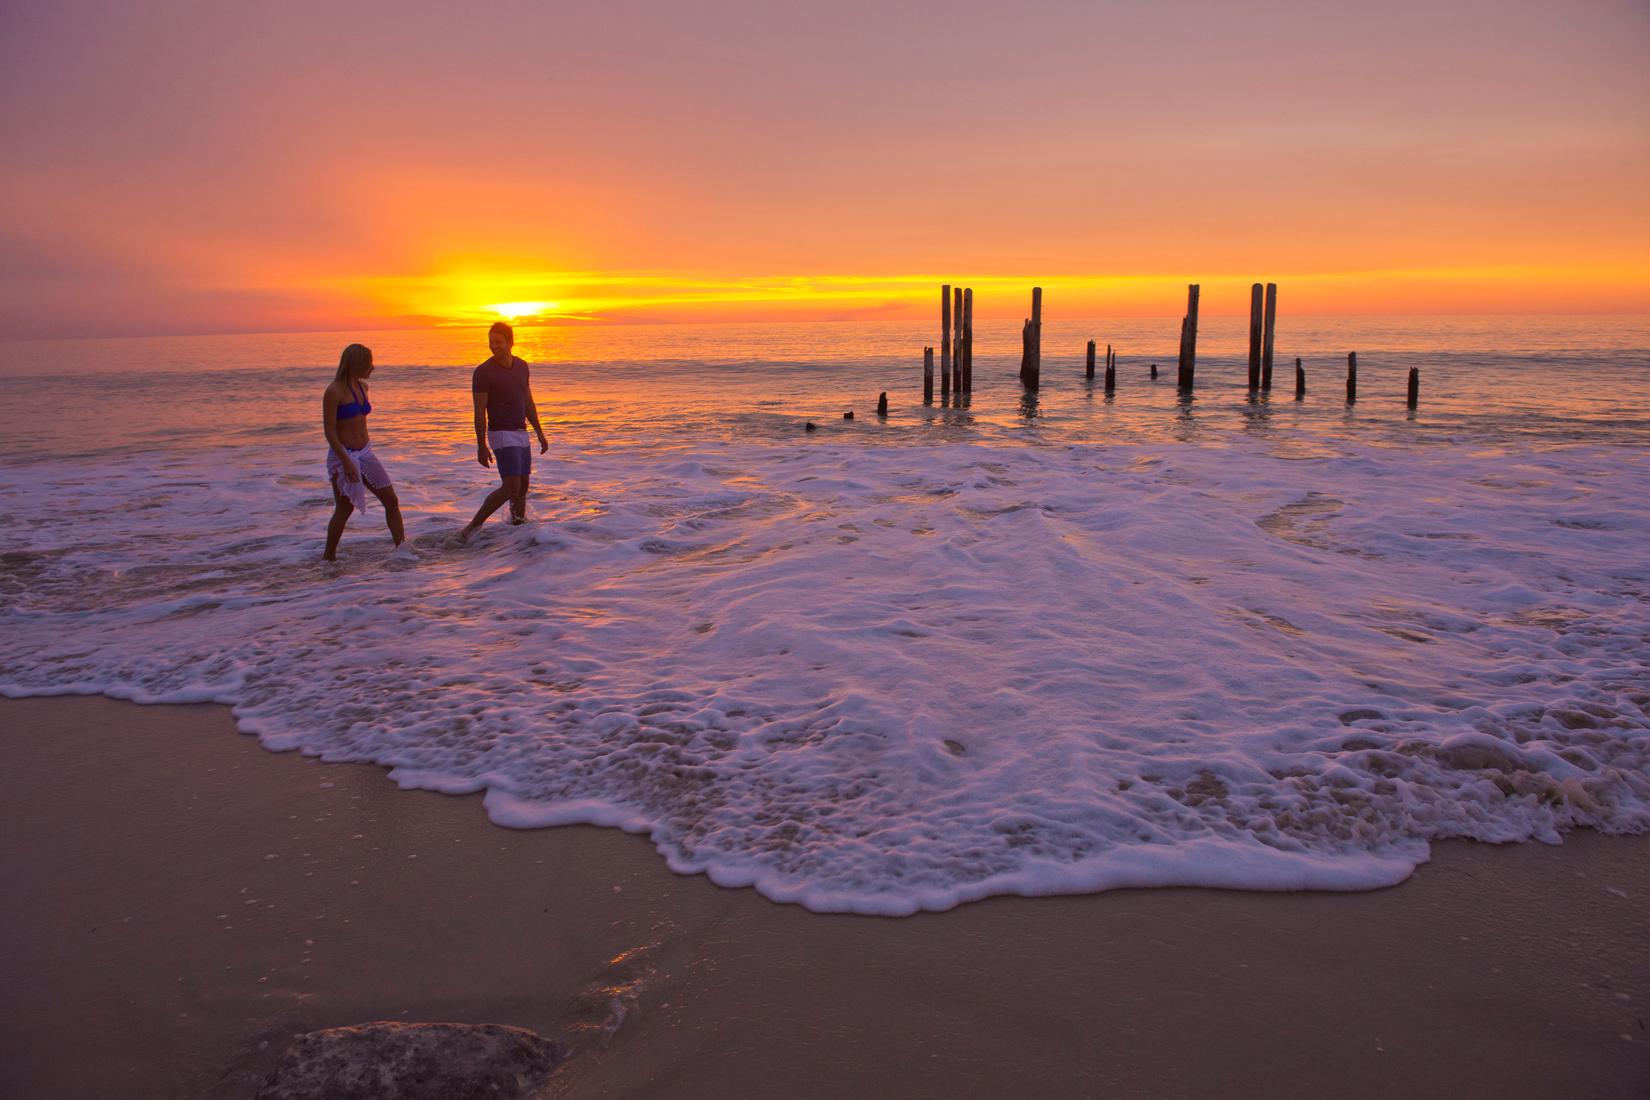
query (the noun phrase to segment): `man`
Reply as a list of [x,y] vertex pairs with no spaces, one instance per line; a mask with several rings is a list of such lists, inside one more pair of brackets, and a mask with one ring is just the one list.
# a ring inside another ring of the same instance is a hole
[[468,525],[458,535],[465,543],[489,516],[508,500],[512,525],[525,522],[526,497],[531,466],[531,449],[525,426],[530,421],[538,437],[541,454],[547,452],[548,445],[529,386],[529,365],[512,355],[513,331],[510,325],[500,321],[491,326],[488,336],[492,357],[474,369],[472,387],[478,463],[487,468],[495,457],[502,484],[487,497]]

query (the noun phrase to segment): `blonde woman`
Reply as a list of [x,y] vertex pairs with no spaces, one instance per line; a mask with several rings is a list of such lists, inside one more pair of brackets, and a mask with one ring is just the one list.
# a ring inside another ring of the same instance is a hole
[[328,445],[327,468],[335,499],[335,511],[328,524],[324,560],[335,561],[338,543],[352,511],[366,508],[366,490],[370,490],[383,504],[387,526],[396,546],[400,547],[405,537],[398,499],[385,468],[370,448],[366,419],[371,410],[366,384],[374,368],[371,350],[359,343],[344,348],[335,377],[323,395],[323,428]]

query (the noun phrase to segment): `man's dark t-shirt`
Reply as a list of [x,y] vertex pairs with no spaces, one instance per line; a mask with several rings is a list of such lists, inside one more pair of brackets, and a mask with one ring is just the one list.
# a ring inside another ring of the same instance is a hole
[[512,357],[512,365],[506,369],[490,358],[475,369],[472,380],[472,392],[486,394],[487,428],[491,431],[525,430],[526,425],[526,413],[529,390],[529,366],[521,359]]

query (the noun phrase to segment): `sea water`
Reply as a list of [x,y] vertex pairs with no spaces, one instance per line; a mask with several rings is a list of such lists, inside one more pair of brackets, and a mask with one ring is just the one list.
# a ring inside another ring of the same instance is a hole
[[[1047,894],[1137,885],[1360,889],[1401,881],[1442,837],[1554,842],[1575,826],[1638,833],[1650,824],[1650,318],[1287,318],[1269,395],[1246,392],[1247,318],[1204,318],[1195,396],[1175,393],[1175,320],[1050,318],[1039,394],[1018,387],[1019,321],[979,324],[971,399],[921,404],[921,350],[939,335],[920,322],[522,329],[520,343],[552,447],[535,461],[529,525],[490,524],[468,548],[450,539],[497,479],[475,462],[468,373],[487,353],[480,329],[0,344],[0,693],[97,693],[144,702],[222,701],[269,747],[385,766],[402,786],[485,794],[492,819],[510,827],[588,822],[647,833],[672,868],[817,909],[900,915],[1000,893]],[[330,498],[319,404],[344,342],[374,347],[372,442],[396,481],[416,556],[392,554],[377,502],[351,520],[336,566],[319,561]],[[1118,350],[1116,393],[1082,377],[1087,339]],[[1345,402],[1346,351],[1359,354],[1358,403]],[[1421,369],[1420,408],[1404,408],[1409,367]],[[1294,399],[1295,356],[1309,374],[1305,399]]]

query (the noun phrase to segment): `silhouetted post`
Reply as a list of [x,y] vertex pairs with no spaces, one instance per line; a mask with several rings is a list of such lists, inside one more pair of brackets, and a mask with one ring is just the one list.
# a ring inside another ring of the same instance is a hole
[[1086,367],[1085,376],[1087,380],[1092,380],[1095,375],[1096,343],[1093,339],[1087,342],[1086,355]]
[[1185,327],[1180,387],[1189,391],[1195,387],[1195,371],[1196,345],[1200,284],[1191,284],[1188,288],[1188,308],[1184,323]]
[[1186,386],[1186,351],[1187,329],[1187,318],[1183,314],[1179,343],[1177,375],[1177,386],[1183,390]]
[[1260,389],[1261,351],[1263,328],[1263,284],[1256,282],[1251,289],[1251,313],[1249,333],[1248,387],[1251,393]]
[[1266,288],[1264,334],[1262,352],[1261,387],[1263,391],[1269,392],[1272,386],[1273,360],[1277,295],[1277,284],[1267,283]]
[[964,293],[962,287],[954,287],[953,292],[953,326],[952,389],[960,397],[962,390],[963,322]]
[[942,288],[942,342],[940,346],[940,367],[942,382],[942,392],[948,392],[951,355],[951,287],[945,284]]
[[1153,363],[1150,367],[1150,377],[1152,380],[1156,380],[1158,376],[1158,369],[1157,364]]
[[923,400],[925,405],[932,405],[934,390],[934,348],[925,346],[924,351],[923,386]]
[[1411,410],[1416,409],[1418,404],[1419,384],[1419,374],[1417,366],[1409,369],[1408,378],[1407,407]]
[[877,415],[882,418],[886,418],[888,414],[888,405],[887,394],[885,391],[880,393],[877,408]]
[[1295,396],[1297,400],[1302,399],[1306,391],[1306,378],[1301,358],[1297,357],[1295,361]]
[[972,313],[973,301],[971,288],[965,288],[964,293],[963,358],[962,390],[971,393],[972,387]]
[[1348,368],[1346,386],[1346,399],[1349,404],[1356,402],[1357,374],[1357,368],[1356,353],[1351,351],[1348,355]]
[[1040,382],[1040,334],[1042,303],[1042,291],[1040,287],[1034,287],[1032,293],[1032,317],[1026,321],[1023,338],[1024,346],[1022,372],[1022,383],[1028,390],[1038,390]]
[[1112,347],[1108,345],[1106,357],[1106,365],[1104,379],[1104,386],[1106,393],[1114,392],[1116,383],[1115,356]]

